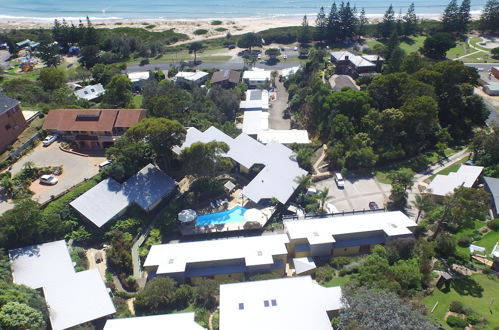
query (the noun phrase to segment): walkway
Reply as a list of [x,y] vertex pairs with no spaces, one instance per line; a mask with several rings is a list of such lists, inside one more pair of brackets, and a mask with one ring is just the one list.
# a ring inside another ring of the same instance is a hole
[[284,113],[288,106],[288,93],[282,82],[279,81],[278,76],[275,79],[275,84],[277,91],[277,95],[276,100],[271,102],[271,107],[269,110],[269,128],[276,130],[289,130],[291,126],[290,125],[290,119],[284,119]]

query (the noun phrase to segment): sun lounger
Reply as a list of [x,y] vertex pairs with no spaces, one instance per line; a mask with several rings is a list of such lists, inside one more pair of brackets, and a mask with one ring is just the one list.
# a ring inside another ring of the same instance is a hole
[[210,202],[210,205],[212,209],[216,208],[215,204],[212,202]]

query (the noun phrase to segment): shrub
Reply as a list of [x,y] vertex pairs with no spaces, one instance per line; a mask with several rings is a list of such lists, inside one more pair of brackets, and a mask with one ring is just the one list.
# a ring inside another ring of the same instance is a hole
[[139,66],[142,66],[150,64],[150,63],[149,59],[144,59],[140,61]]
[[464,310],[464,307],[462,303],[458,301],[452,301],[449,305],[449,311],[456,313],[462,314]]
[[331,260],[331,265],[337,269],[341,269],[352,262],[352,260],[351,258],[342,256],[343,257],[336,257]]
[[316,269],[315,279],[319,282],[325,282],[330,281],[333,277],[334,272],[335,274],[335,270],[329,265],[326,265],[319,267]]
[[463,329],[467,326],[467,322],[459,317],[451,315],[447,317],[447,324],[452,327],[455,328]]
[[479,323],[482,322],[482,316],[475,312],[471,313],[471,314],[466,316],[466,321],[471,324],[474,325]]
[[152,29],[156,27],[156,25],[152,24],[150,24],[146,26],[146,29]]
[[220,32],[224,32],[228,30],[227,28],[219,27],[214,29],[216,30],[214,31]]
[[458,249],[455,253],[455,257],[460,261],[464,261],[465,262],[469,260],[470,258],[470,257],[467,251],[459,250]]
[[472,242],[472,238],[469,236],[466,235],[459,238],[458,243],[459,246],[464,247],[469,247]]
[[211,25],[221,25],[222,23],[222,21],[218,20],[213,20],[212,22],[211,20]]
[[193,34],[198,35],[204,35],[208,33],[208,30],[204,29],[198,29],[194,31],[193,30]]
[[491,230],[498,231],[499,231],[499,217],[498,219],[494,219],[487,222],[487,228],[488,226]]

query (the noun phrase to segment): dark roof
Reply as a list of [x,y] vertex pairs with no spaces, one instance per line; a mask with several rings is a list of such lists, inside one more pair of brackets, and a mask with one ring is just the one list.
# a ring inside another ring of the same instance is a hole
[[211,81],[212,83],[216,83],[224,81],[228,81],[235,84],[238,84],[240,80],[240,73],[239,71],[231,70],[221,70],[214,73],[213,73]]
[[496,213],[499,213],[499,179],[490,177],[483,177],[484,181],[488,188],[493,198]]
[[7,96],[3,94],[0,94],[0,114],[1,114],[13,108],[19,104],[20,102]]
[[55,110],[50,110],[46,117],[45,121],[43,125],[43,129],[47,129],[65,131],[111,131],[115,127],[131,127],[145,117],[146,110],[140,109],[59,109]]

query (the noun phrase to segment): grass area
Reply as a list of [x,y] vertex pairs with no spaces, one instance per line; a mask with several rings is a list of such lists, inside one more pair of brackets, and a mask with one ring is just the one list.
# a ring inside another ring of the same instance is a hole
[[[33,136],[39,131],[42,126],[44,119],[42,118],[37,117],[37,118],[33,120],[25,130],[21,133],[17,139],[12,145],[12,146],[11,150],[8,150],[4,152],[4,153],[0,155],[0,161],[3,161],[7,159],[11,151],[14,151],[25,143]],[[26,107],[22,107],[26,110],[33,110],[31,109],[26,109]],[[35,110],[37,109],[32,109]]]
[[450,302],[455,301],[461,301],[464,305],[472,308],[477,312],[488,319],[488,325],[487,329],[492,329],[499,324],[499,300],[496,298],[499,297],[499,281],[493,277],[481,274],[477,274],[465,279],[454,280],[449,291],[437,289],[431,295],[424,298],[421,302],[427,306],[429,312],[438,301],[438,305],[430,316],[438,322],[442,324],[443,328],[447,329],[451,329],[445,322],[444,317],[448,309]]
[[[461,230],[454,235],[455,239],[458,240],[462,237],[465,236],[469,236],[474,232],[472,231],[478,230],[487,224],[486,223],[485,221],[474,220],[474,225],[472,228],[468,228]],[[467,247],[462,247],[458,245],[457,249],[469,254],[469,248]],[[474,243],[473,243],[473,244],[477,245]]]
[[[425,38],[426,40],[426,36],[415,36],[401,42],[400,44],[400,48],[404,50],[407,54],[418,51],[421,46],[422,48]],[[366,45],[371,49],[376,45],[383,45],[383,43],[379,41],[372,39],[366,41]]]
[[336,277],[327,282],[323,283],[322,285],[326,287],[341,286],[346,284],[349,280],[351,276],[352,275],[345,275],[347,276],[337,277]]
[[499,63],[499,60],[491,57],[490,53],[484,52],[478,52],[478,53],[467,56],[461,59],[463,62],[472,63]]
[[490,49],[484,47],[479,45],[478,43],[483,41],[481,37],[474,37],[470,39],[470,44],[475,47],[482,50],[489,52],[490,52]]
[[447,175],[452,172],[457,172],[461,165],[469,159],[469,157],[464,157],[464,158],[455,162],[451,165],[444,169],[430,176],[428,180],[431,181],[435,178],[436,175]]
[[454,59],[463,56],[467,54],[470,54],[477,51],[469,46],[466,42],[458,41],[455,47],[451,49],[447,52],[446,57],[449,59]]
[[132,104],[133,108],[138,109],[140,109],[142,107],[143,95],[141,94],[139,95],[134,95],[132,100]]
[[[230,60],[232,56],[226,55],[220,55],[227,52],[227,49],[223,48],[214,48],[212,49],[207,49],[197,53],[197,60],[209,62],[224,62]],[[163,55],[155,58],[149,59],[150,64],[166,62],[194,61],[194,55],[187,52],[189,51],[179,51],[177,52],[170,52]],[[145,58],[137,58],[131,60],[127,62],[127,65],[139,64]]]
[[[387,184],[392,184],[388,177],[388,175],[391,171],[396,170],[403,167],[410,168],[414,171],[418,172],[424,169],[429,165],[437,162],[442,158],[436,152],[432,152],[420,157],[418,157],[412,160],[398,164],[396,166],[385,168],[378,170],[375,174],[376,178],[379,182]],[[461,148],[447,148],[444,153],[448,157],[461,150]]]
[[499,242],[499,231],[492,231],[484,235],[480,240],[473,243],[475,245],[481,246],[486,248],[487,252],[487,254],[490,254],[496,243]]

